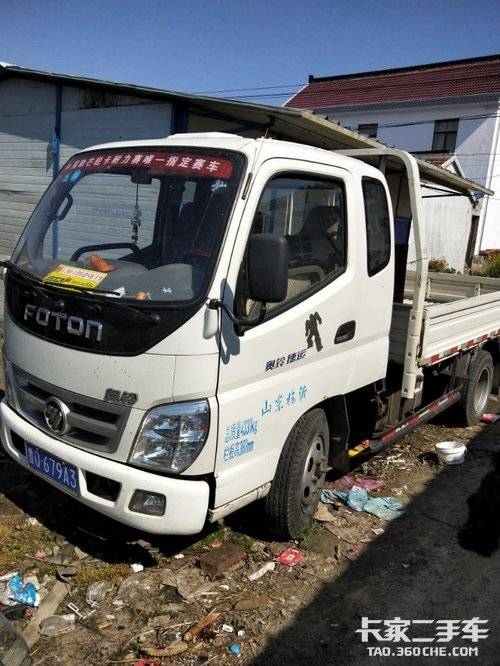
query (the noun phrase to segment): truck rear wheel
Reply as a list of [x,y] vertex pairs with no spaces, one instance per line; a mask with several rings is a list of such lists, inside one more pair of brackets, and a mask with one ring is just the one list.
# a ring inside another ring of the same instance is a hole
[[274,532],[285,538],[296,538],[311,523],[319,501],[327,468],[329,445],[329,426],[323,409],[314,409],[301,417],[291,431],[285,443],[271,488],[266,500],[266,512]]
[[484,412],[492,389],[494,372],[493,362],[490,353],[480,349],[476,354],[470,365],[468,375],[463,386],[461,400],[459,404],[461,417],[465,425],[469,426],[476,425],[480,420]]

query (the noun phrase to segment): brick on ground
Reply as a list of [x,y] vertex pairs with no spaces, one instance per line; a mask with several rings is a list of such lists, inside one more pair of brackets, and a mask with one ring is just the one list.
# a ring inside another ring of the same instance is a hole
[[227,542],[219,549],[212,550],[200,558],[200,566],[204,572],[212,578],[222,575],[234,567],[245,559],[246,555],[243,549],[239,546],[231,542]]

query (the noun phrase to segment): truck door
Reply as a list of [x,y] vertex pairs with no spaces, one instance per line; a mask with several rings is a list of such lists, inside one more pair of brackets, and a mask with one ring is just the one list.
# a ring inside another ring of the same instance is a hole
[[344,394],[365,378],[357,366],[357,349],[359,342],[357,321],[363,298],[356,280],[360,252],[364,253],[363,269],[366,273],[366,255],[364,235],[364,214],[360,194],[361,186],[347,170],[292,160],[273,159],[264,163],[255,178],[241,222],[224,293],[224,301],[241,316],[256,317],[260,306],[245,297],[245,254],[249,234],[270,233],[283,235],[289,243],[288,292],[284,303],[268,305],[268,313],[263,323],[240,334],[226,316],[222,314],[221,353],[218,391],[219,411],[219,443],[216,461],[216,507],[255,489],[273,478],[283,443],[294,424],[304,412],[327,397]]

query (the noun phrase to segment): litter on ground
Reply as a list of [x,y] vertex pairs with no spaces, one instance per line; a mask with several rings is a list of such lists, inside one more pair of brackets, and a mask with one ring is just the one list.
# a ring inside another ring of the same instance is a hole
[[496,421],[500,418],[500,415],[490,414],[484,414],[481,418],[481,422],[488,424],[492,424],[497,422]]
[[322,495],[327,492],[332,494],[337,498],[341,500],[350,508],[355,511],[364,511],[371,514],[388,521],[393,520],[399,517],[403,514],[404,510],[403,506],[397,498],[393,497],[370,497],[364,489],[354,485],[348,492],[336,491],[323,491]]
[[334,515],[331,512],[326,504],[320,503],[318,506],[314,516],[317,521],[322,522],[333,522],[335,519]]
[[256,571],[248,576],[249,581],[254,581],[260,578],[266,574],[266,573],[274,570],[276,566],[276,562],[268,562],[265,564]]
[[[21,630],[31,653],[45,666],[48,650],[56,653],[63,663],[122,663],[140,666],[159,666],[169,663],[203,666],[208,664],[251,663],[266,651],[266,644],[280,634],[325,586],[344,577],[366,582],[364,568],[376,552],[386,552],[398,531],[407,530],[412,518],[394,523],[381,522],[402,514],[403,504],[426,493],[436,476],[443,480],[464,474],[461,468],[446,470],[438,466],[434,448],[435,442],[460,438],[454,430],[422,430],[411,447],[392,448],[392,454],[405,465],[390,465],[386,453],[373,457],[353,472],[325,484],[312,527],[296,540],[278,541],[269,533],[250,531],[243,523],[223,524],[197,539],[175,541],[170,551],[154,538],[116,541],[115,534],[126,534],[120,527],[112,535],[94,528],[98,536],[77,527],[77,538],[63,537],[45,528],[45,521],[31,525],[24,513],[16,520],[8,538],[13,545],[20,543],[27,555],[9,556],[0,567],[0,613]],[[391,574],[400,586],[408,585],[408,577],[423,570],[422,557],[410,545],[399,553]],[[38,609],[14,600],[9,583],[16,575],[25,593],[33,586],[41,601]],[[496,427],[476,429],[494,441]],[[478,453],[471,453],[463,468],[476,464]],[[133,574],[129,563],[141,563],[145,569]],[[63,531],[72,536],[73,521]],[[6,504],[11,512],[18,511],[12,502]],[[46,499],[33,498],[37,508]],[[429,514],[441,516],[437,507]],[[0,638],[0,663],[3,657]]]
[[324,484],[324,488],[329,489],[343,491],[347,491],[355,485],[364,489],[369,492],[377,491],[384,486],[384,479],[367,476],[360,474],[348,474],[333,481],[328,481]]
[[56,636],[71,632],[75,627],[75,614],[66,614],[64,615],[56,615],[50,616],[41,621],[39,629],[40,633],[45,636]]
[[278,555],[276,559],[278,562],[286,566],[291,567],[295,566],[302,561],[303,556],[301,552],[297,549],[293,548],[288,548]]
[[40,604],[40,597],[33,582],[25,582],[24,584],[19,575],[13,575],[8,582],[8,589],[6,592],[9,602],[10,600],[9,606],[13,603],[21,603],[29,606],[36,607]]

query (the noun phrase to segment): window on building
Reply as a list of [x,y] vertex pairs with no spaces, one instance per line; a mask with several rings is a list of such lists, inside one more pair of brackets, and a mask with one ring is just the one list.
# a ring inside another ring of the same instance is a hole
[[365,135],[372,138],[377,138],[378,124],[376,123],[368,123],[366,124],[359,124],[358,129],[358,133]]
[[433,151],[439,151],[448,153],[455,151],[458,126],[458,119],[451,119],[447,120],[439,120],[435,121],[432,148]]
[[390,260],[391,246],[390,221],[386,191],[381,181],[369,178],[363,178],[362,182],[364,203],[367,240],[367,266],[369,276],[373,276],[387,266]]
[[[270,181],[264,189],[255,215],[251,234],[260,233],[271,233],[286,237],[289,247],[288,287],[285,303],[300,297],[307,292],[316,290],[323,283],[329,282],[345,270],[347,237],[344,184],[340,181],[298,174],[282,174]],[[243,297],[238,309],[247,316],[255,309],[255,305],[245,298],[245,277],[244,272],[240,276],[240,286],[237,290]],[[267,304],[269,310],[281,304]]]

